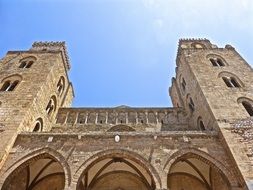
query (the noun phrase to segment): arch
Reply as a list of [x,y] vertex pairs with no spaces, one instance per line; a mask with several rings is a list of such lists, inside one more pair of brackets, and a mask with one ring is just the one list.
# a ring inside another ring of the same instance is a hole
[[105,159],[112,158],[127,159],[136,163],[144,169],[150,176],[156,187],[157,188],[161,188],[161,180],[159,176],[157,171],[155,169],[147,160],[137,153],[135,152],[123,149],[109,149],[95,154],[86,160],[77,170],[73,178],[78,179],[77,184],[80,184],[81,181],[84,176],[89,169],[97,163]]
[[[15,174],[17,174],[22,170],[26,169],[28,165],[37,161],[37,160],[50,158],[56,162],[60,165],[63,171],[64,177],[64,186],[66,187],[70,185],[71,177],[70,167],[69,166],[64,157],[58,152],[50,148],[43,148],[38,150],[37,150],[30,153],[19,159],[15,162],[8,168],[7,168],[2,177],[0,180],[1,183],[4,184],[8,183]],[[1,190],[2,190],[6,189],[3,187],[6,185],[3,185]],[[37,184],[32,184],[35,185]]]
[[127,125],[116,125],[112,127],[108,130],[106,131],[109,132],[128,132],[137,131],[135,129]]
[[22,80],[22,76],[18,74],[16,74],[8,76],[3,79],[2,78],[1,84],[2,82],[2,86],[0,91],[13,91],[21,81]]
[[37,59],[37,57],[32,55],[28,55],[30,56],[27,56],[21,59],[19,62],[30,60],[32,60],[36,61]]
[[6,81],[16,81],[14,80],[22,81],[22,76],[18,74],[14,74],[9,76],[8,76],[2,79],[1,83],[2,83]]
[[208,54],[206,57],[207,61],[208,59],[209,61],[210,62],[212,66],[217,67],[229,66],[228,65],[226,61],[221,55],[215,54]]
[[37,59],[35,56],[30,56],[26,57],[20,60],[19,63],[20,63],[19,68],[30,68],[34,63]]
[[222,78],[225,83],[228,87],[233,87],[231,88],[235,87],[237,88],[241,87],[244,87],[244,85],[242,81],[234,74],[230,72],[224,71],[222,73],[221,71],[218,75],[219,78]]
[[238,104],[242,104],[242,105],[249,115],[249,116],[253,116],[253,100],[250,99],[246,97],[241,97],[237,99]]
[[[183,159],[184,160],[187,158],[195,158],[202,161],[203,162],[216,169],[218,173],[225,177],[226,179],[227,184],[230,186],[237,186],[238,184],[238,180],[237,182],[230,170],[227,169],[222,163],[211,156],[207,153],[197,149],[193,148],[185,148],[180,150],[179,150],[171,155],[169,159],[166,162],[164,166],[164,170],[168,175],[170,172],[173,164]],[[241,183],[242,185],[242,180]]]
[[55,95],[51,96],[51,97],[47,105],[46,110],[46,111],[49,116],[51,116],[56,109],[57,107],[57,99]]

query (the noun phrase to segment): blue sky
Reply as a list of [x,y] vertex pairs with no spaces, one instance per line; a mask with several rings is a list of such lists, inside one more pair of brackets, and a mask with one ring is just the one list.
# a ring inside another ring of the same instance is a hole
[[171,83],[171,79],[175,74],[175,62],[178,38],[207,38],[222,48],[227,44],[232,44],[251,65],[253,64],[253,1],[249,0],[122,0],[0,0],[0,58],[9,50],[29,49],[33,41],[66,41],[72,66],[70,74],[75,90],[74,106],[116,106],[120,105],[139,106],[171,106],[168,90]]

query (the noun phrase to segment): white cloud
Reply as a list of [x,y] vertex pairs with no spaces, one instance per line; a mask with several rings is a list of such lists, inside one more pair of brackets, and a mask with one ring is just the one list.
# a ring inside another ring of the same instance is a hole
[[[154,29],[158,36],[163,35],[169,35],[167,31],[171,29],[179,31],[194,31],[194,29],[196,34],[200,30],[217,30],[222,28],[225,33],[226,28],[233,29],[239,31],[249,31],[253,32],[253,0],[182,0],[184,1],[176,0],[143,0],[143,5],[151,15],[153,19],[153,23]],[[164,31],[167,34],[163,34]]]

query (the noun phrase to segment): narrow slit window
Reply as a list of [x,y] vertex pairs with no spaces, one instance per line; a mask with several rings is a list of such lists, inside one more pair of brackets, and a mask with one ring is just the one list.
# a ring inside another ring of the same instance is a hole
[[33,61],[29,61],[26,66],[25,68],[31,68],[31,66],[32,66],[34,62]]
[[223,81],[225,82],[226,86],[232,88],[233,86],[230,81],[227,77],[222,77]]
[[188,104],[191,111],[193,112],[195,110],[195,106],[193,101],[191,97],[189,100],[189,104]]
[[215,60],[211,58],[210,61],[211,62],[213,66],[218,66],[218,65]]
[[39,132],[41,128],[41,126],[39,122],[37,122],[34,128],[33,132]]
[[220,67],[225,66],[222,60],[218,58],[216,61],[217,63]]
[[202,120],[200,120],[199,123],[199,127],[201,130],[205,130],[205,128],[204,124]]
[[60,96],[61,96],[64,90],[64,79],[65,78],[61,77],[58,82],[57,85],[57,91]]
[[9,88],[11,84],[10,81],[6,81],[5,83],[4,81],[3,87],[2,85],[1,91],[8,91]]
[[236,79],[232,77],[231,79],[230,77],[230,80],[234,87],[239,88],[240,86]]
[[19,66],[19,68],[25,68],[26,64],[25,60],[24,62],[23,60]]
[[184,78],[182,78],[182,80],[181,85],[183,90],[185,91],[186,89],[186,83]]
[[7,91],[13,91],[17,85],[18,85],[19,81],[14,81],[10,86]]

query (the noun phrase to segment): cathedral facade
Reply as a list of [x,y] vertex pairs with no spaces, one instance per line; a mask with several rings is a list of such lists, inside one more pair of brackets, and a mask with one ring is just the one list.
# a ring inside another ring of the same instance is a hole
[[253,190],[253,72],[250,66],[231,45],[227,45],[223,48],[218,47],[206,39],[180,39],[178,46],[178,51],[176,59],[176,77],[172,79],[172,84],[169,91],[174,107],[131,107],[125,106],[102,108],[74,108],[70,106],[75,92],[68,77],[70,63],[64,42],[35,42],[28,51],[9,51],[0,61],[0,190],[7,190]]

